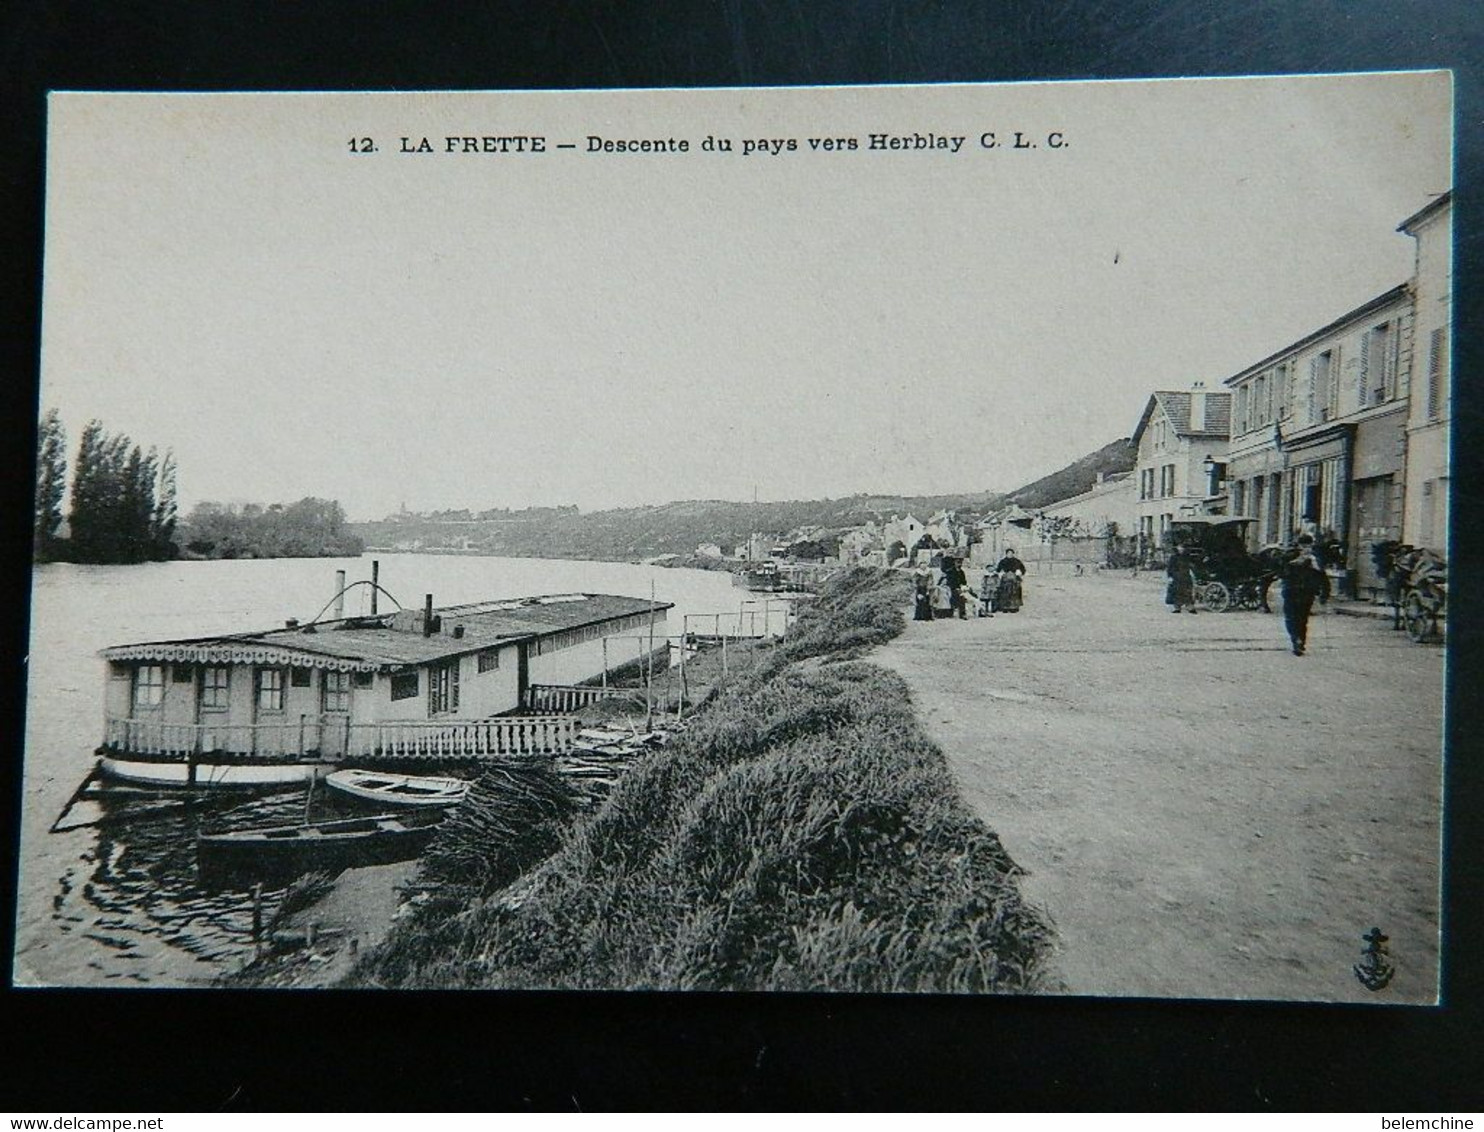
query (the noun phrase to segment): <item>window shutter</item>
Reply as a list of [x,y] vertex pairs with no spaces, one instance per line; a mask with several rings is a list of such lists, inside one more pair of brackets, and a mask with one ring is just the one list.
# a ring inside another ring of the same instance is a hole
[[1319,357],[1310,358],[1307,397],[1309,418],[1311,422],[1319,419],[1318,404]]
[[1394,330],[1389,322],[1386,328],[1386,337],[1382,339],[1386,349],[1382,356],[1382,401],[1390,401],[1396,394],[1396,356],[1401,348],[1401,326],[1397,322]]
[[1436,328],[1431,332],[1429,349],[1426,409],[1428,418],[1437,418],[1441,412],[1443,372],[1445,368],[1446,328]]
[[459,705],[459,677],[461,664],[460,660],[456,659],[450,662],[450,709],[457,712]]
[[1340,347],[1336,346],[1331,355],[1328,370],[1328,388],[1326,398],[1326,407],[1331,418],[1338,415],[1339,392],[1343,367],[1343,359]]
[[1369,330],[1362,335],[1358,382],[1358,402],[1359,407],[1365,407],[1367,402],[1372,350],[1371,345],[1375,331]]

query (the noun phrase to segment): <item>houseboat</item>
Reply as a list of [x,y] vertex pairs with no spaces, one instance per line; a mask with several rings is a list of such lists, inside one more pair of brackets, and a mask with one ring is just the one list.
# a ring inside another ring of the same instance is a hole
[[561,753],[572,745],[576,723],[571,715],[521,714],[551,701],[550,692],[586,687],[642,663],[661,669],[668,663],[666,615],[672,604],[615,595],[569,593],[434,608],[430,594],[422,609],[339,619],[233,635],[121,645],[102,650],[108,668],[100,770],[110,778],[155,786],[263,786],[314,779],[343,766],[472,762],[489,755]]

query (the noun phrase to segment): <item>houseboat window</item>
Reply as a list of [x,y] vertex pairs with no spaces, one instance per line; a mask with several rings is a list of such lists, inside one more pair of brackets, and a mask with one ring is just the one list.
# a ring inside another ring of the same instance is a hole
[[176,664],[172,666],[172,681],[175,683],[191,683],[194,678],[194,670],[192,665],[186,664]]
[[134,695],[134,703],[136,707],[158,707],[163,701],[165,679],[163,665],[141,665],[135,670]]
[[459,661],[457,659],[430,668],[429,697],[429,714],[457,711],[459,704]]
[[301,667],[295,667],[291,669],[291,686],[296,687],[311,687],[311,673],[310,669]]
[[390,699],[397,700],[415,697],[419,694],[419,686],[418,673],[415,671],[406,673],[396,674],[391,677]]
[[347,712],[350,708],[351,686],[351,674],[347,672],[327,671],[324,673],[323,692],[323,710],[327,712]]
[[363,671],[357,671],[352,674],[352,683],[354,688],[370,688],[373,686],[374,676],[373,672]]
[[497,670],[499,666],[498,649],[489,649],[479,652],[478,657],[478,672],[482,673]]
[[259,711],[282,711],[284,707],[284,671],[280,669],[265,669],[257,669],[258,695],[257,703]]
[[229,669],[223,666],[208,666],[203,671],[201,698],[201,706],[203,710],[226,710],[229,705]]

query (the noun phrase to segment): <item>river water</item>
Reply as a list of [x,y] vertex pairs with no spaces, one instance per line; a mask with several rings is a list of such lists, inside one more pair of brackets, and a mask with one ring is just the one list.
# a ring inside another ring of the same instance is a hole
[[[336,569],[345,569],[348,581],[370,578],[371,555],[356,559],[183,562],[107,567],[50,564],[34,571],[14,981],[19,985],[118,986],[204,986],[241,965],[251,953],[252,898],[242,889],[207,889],[196,882],[193,839],[201,824],[236,826],[294,819],[306,804],[303,795],[211,800],[203,806],[80,808],[81,817],[107,819],[55,833],[48,830],[93,765],[102,730],[104,665],[96,653],[110,644],[267,629],[291,617],[309,621],[332,599]],[[379,553],[381,585],[406,607],[419,606],[430,591],[437,605],[547,593],[587,592],[649,597],[676,605],[667,615],[671,632],[679,632],[686,614],[706,617],[689,627],[705,633],[714,614],[737,625],[739,606],[751,596],[733,585],[729,574],[618,563]],[[366,586],[347,595],[346,614],[369,612]],[[776,598],[772,607],[775,629],[782,618]],[[747,612],[761,618],[761,601]]]

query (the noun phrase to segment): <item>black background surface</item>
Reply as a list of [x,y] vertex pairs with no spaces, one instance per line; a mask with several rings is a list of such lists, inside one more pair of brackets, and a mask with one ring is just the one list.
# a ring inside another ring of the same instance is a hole
[[[5,317],[1,343],[8,443],[0,446],[0,563],[6,585],[3,699],[9,742],[0,758],[9,831],[18,828],[31,483],[39,344],[45,90],[58,89],[177,90],[470,89],[884,83],[1257,74],[1453,67],[1457,82],[1455,426],[1444,1003],[1434,1009],[1060,999],[983,999],[808,996],[5,991],[0,1107],[51,1113],[241,1110],[722,1108],[1433,1110],[1481,1109],[1479,807],[1477,688],[1478,336],[1471,319],[1477,276],[1481,18],[1476,4],[1251,0],[1060,4],[855,2],[526,4],[96,2],[10,4],[0,26]],[[15,892],[14,832],[3,863],[6,904],[0,954],[9,963]]]

